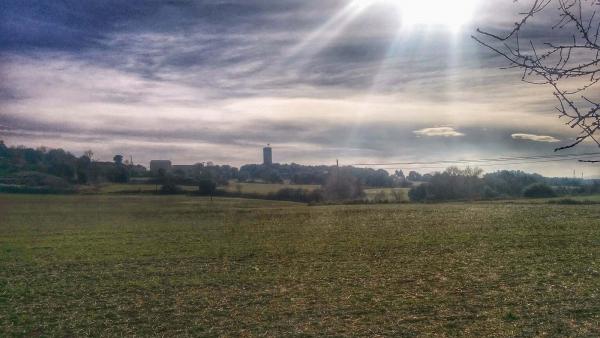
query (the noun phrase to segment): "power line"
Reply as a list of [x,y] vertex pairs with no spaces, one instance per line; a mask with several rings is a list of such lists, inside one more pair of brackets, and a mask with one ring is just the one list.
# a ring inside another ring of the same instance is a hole
[[550,159],[559,159],[572,160],[581,157],[600,156],[600,151],[595,153],[570,154],[548,155],[526,156],[503,157],[495,158],[474,159],[446,160],[423,162],[398,162],[376,163],[362,163],[350,164],[356,166],[376,166],[399,165],[428,165],[443,164],[466,163],[476,163],[499,162],[503,162],[519,160],[527,160]]
[[[523,164],[542,163],[555,162],[568,161],[572,161],[578,158],[562,158],[558,159],[547,159],[527,161],[512,162],[508,162],[488,163],[478,164],[477,167],[484,167],[497,166],[504,165],[502,166],[511,165],[519,165]],[[448,166],[429,166],[423,167],[419,166],[418,169],[444,169]],[[382,169],[388,170],[392,170],[403,169],[398,167],[387,167]],[[597,155],[589,155],[587,156],[582,156],[581,159],[589,158]],[[468,164],[467,162],[463,164]]]

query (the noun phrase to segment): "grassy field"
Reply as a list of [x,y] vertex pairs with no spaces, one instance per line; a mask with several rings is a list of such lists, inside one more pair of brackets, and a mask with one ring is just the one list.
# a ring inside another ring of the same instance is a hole
[[[408,196],[408,192],[410,191],[410,188],[370,188],[365,190],[366,197],[370,201],[384,201],[395,202],[404,201],[408,202],[410,200]],[[395,193],[402,199],[398,200],[394,194]]]
[[[234,193],[240,192],[246,194],[255,194],[266,195],[270,193],[274,193],[284,188],[313,190],[320,187],[317,185],[305,185],[283,184],[246,183],[238,183],[232,181],[229,185],[219,187],[219,189]],[[150,184],[116,184],[112,183],[110,184],[102,185],[97,188],[92,189],[88,189],[90,193],[110,194],[127,193],[147,193],[156,192],[160,187],[160,185]],[[198,186],[180,186],[181,189],[185,191],[198,191]]]
[[[128,193],[151,193],[156,192],[160,189],[161,185],[151,184],[143,184],[111,183],[109,184],[101,185],[89,191],[92,193],[109,194]],[[185,191],[195,191],[199,189],[195,186],[180,186],[181,189]]]
[[284,188],[312,190],[320,188],[320,185],[307,185],[285,184],[281,184],[271,183],[267,184],[263,183],[238,183],[233,181],[229,183],[231,184],[221,188],[227,191],[232,192],[250,193],[266,195],[270,193],[275,193],[280,190]]
[[101,336],[267,336],[300,335],[373,336],[459,335],[476,336],[600,336],[600,209],[599,205],[570,206],[566,205],[481,203],[465,204],[334,206],[310,207],[295,203],[234,199],[208,199],[177,196],[90,195],[82,196],[46,196],[0,195],[0,336]]

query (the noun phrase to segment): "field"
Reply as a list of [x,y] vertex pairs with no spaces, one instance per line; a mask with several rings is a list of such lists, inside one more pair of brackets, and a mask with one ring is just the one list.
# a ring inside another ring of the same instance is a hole
[[266,336],[303,335],[370,336],[462,335],[475,336],[596,336],[600,335],[600,206],[496,203],[415,205],[321,206],[312,207],[293,203],[236,199],[208,199],[183,196],[88,195],[82,196],[46,196],[0,195],[0,336],[124,336]]
[[[365,190],[366,197],[370,201],[383,201],[394,202],[409,201],[410,199],[408,195],[410,188],[370,188]],[[399,198],[397,200],[396,196]]]
[[297,189],[312,190],[317,189],[321,186],[317,185],[307,185],[285,184],[281,184],[271,183],[267,184],[261,183],[238,183],[233,181],[229,183],[231,184],[221,188],[229,192],[236,192],[266,195],[270,193],[275,193],[280,190],[284,188]]
[[[283,184],[246,183],[245,182],[239,183],[232,181],[229,185],[219,187],[219,189],[234,193],[253,194],[266,195],[270,193],[274,193],[284,188],[298,189],[313,190],[320,187],[317,185],[305,185]],[[95,189],[93,189],[89,192],[96,193],[108,194],[123,193],[152,193],[160,189],[160,185],[152,184],[107,184]],[[197,186],[180,186],[181,190],[190,192],[199,190]]]

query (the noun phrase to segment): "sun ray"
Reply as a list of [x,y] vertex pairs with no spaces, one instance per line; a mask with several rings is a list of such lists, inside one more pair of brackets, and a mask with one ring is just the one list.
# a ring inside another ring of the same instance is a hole
[[281,58],[287,62],[293,62],[299,59],[305,60],[311,56],[316,54],[326,46],[340,34],[348,24],[349,24],[363,11],[371,4],[363,0],[353,0],[325,23],[316,29],[287,51]]

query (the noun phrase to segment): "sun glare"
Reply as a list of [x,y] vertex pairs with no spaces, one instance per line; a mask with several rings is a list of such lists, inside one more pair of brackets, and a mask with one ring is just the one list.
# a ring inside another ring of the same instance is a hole
[[404,27],[410,28],[420,26],[442,26],[456,31],[469,22],[472,18],[476,6],[477,0],[363,0],[360,2],[365,2],[370,4],[383,3],[396,5]]

